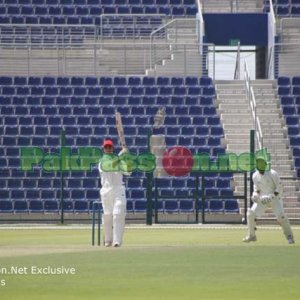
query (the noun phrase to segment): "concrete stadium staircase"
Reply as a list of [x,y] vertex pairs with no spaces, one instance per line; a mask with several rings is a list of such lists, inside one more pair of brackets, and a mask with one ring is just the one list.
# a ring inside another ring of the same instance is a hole
[[[248,102],[244,81],[237,81],[217,80],[215,82],[217,97],[217,105],[219,113],[221,117],[221,121],[223,125],[226,145],[226,152],[239,154],[250,151],[250,131],[253,127],[253,122]],[[244,192],[244,179],[242,174],[234,174],[233,183],[235,195],[242,195]],[[240,212],[243,216],[244,210],[244,203],[241,199],[239,202]]]
[[[198,39],[196,31],[196,23],[194,19],[189,19],[185,20],[179,20],[179,26],[174,27],[170,26],[167,30],[166,42],[158,40],[153,43],[155,51],[159,50],[164,46],[160,43],[166,43],[168,51],[169,51],[168,55],[161,56],[162,59],[157,62],[152,68],[146,71],[146,75],[151,76],[202,76],[202,56],[199,51]],[[156,56],[159,57],[159,56],[156,52]]]
[[[284,187],[284,204],[287,215],[292,219],[299,219],[300,215],[299,188],[299,183],[296,177],[285,126],[285,122],[282,116],[279,100],[277,96],[277,90],[276,81],[268,80],[253,80],[251,83],[254,90],[257,107],[257,113],[261,124],[263,135],[263,146],[266,147],[271,155],[271,165],[279,174],[282,179]],[[250,107],[248,103],[244,81],[216,81],[217,103],[224,129],[227,152],[233,152],[238,154],[249,151],[250,145],[250,130],[254,128]],[[234,180],[235,194],[243,194],[244,189],[243,182],[243,177],[240,175],[234,175]],[[274,218],[274,215],[268,210],[263,218]],[[242,215],[244,211],[243,203],[240,201],[240,211]]]
[[[257,112],[260,119],[263,135],[263,144],[268,150],[271,155],[271,167],[277,171],[282,179],[284,190],[284,204],[286,212],[290,218],[300,218],[300,204],[299,183],[296,177],[296,173],[294,167],[294,163],[289,146],[289,141],[287,135],[287,131],[284,118],[283,118],[279,100],[277,93],[277,85],[276,81],[268,80],[259,80],[251,82],[254,90],[257,107]],[[267,213],[268,218],[273,214]]]

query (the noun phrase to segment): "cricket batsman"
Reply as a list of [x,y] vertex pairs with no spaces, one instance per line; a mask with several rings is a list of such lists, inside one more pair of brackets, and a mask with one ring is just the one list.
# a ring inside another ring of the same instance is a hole
[[256,162],[256,171],[253,175],[254,191],[251,199],[254,203],[247,213],[248,221],[248,232],[247,236],[243,240],[243,242],[253,242],[257,240],[255,232],[255,221],[256,217],[261,217],[267,208],[271,207],[278,221],[282,228],[284,234],[290,245],[295,243],[293,235],[289,221],[284,212],[282,199],[283,195],[283,188],[278,174],[275,170],[271,169],[268,170],[269,167],[267,161],[264,157],[257,157]]
[[[103,213],[102,220],[104,231],[104,243],[106,247],[114,246],[115,247],[120,247],[122,244],[125,225],[126,205],[125,186],[123,182],[123,173],[120,171],[104,171],[101,167],[101,163],[104,157],[114,153],[114,145],[112,140],[106,139],[103,143],[103,150],[104,154],[102,158],[99,163],[99,169],[101,180],[102,187],[100,191],[103,209]],[[119,154],[121,155],[127,152],[127,148],[123,148]]]

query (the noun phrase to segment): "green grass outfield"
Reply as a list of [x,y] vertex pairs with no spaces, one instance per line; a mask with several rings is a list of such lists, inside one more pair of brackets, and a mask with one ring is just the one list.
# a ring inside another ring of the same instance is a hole
[[[160,228],[148,229],[130,228],[125,231],[125,245],[121,248],[91,247],[90,242],[90,229],[68,229],[60,228],[56,230],[36,229],[0,229],[0,276],[0,283],[4,281],[5,285],[0,286],[0,299],[25,300],[61,300],[110,299],[135,300],[151,299],[155,300],[224,299],[233,300],[260,299],[269,300],[284,299],[300,299],[300,229],[295,230],[296,245],[288,245],[282,234],[281,230],[258,228],[258,242],[244,245],[241,240],[245,234],[245,227],[227,229]],[[57,268],[63,266],[67,268],[73,267],[76,271],[76,275],[46,275],[24,274],[8,274],[12,267],[19,267],[21,272],[27,267],[30,271],[32,266]]]

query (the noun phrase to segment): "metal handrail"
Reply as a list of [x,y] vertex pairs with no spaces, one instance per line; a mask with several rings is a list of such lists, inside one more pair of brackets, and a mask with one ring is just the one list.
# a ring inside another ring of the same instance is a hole
[[274,47],[271,47],[269,51],[268,59],[267,64],[267,73],[268,79],[273,79],[274,77]]
[[[157,61],[156,57],[156,53],[157,43],[161,43],[162,39],[164,39],[166,43],[165,43],[164,47],[176,49],[176,48],[178,44],[178,28],[180,28],[183,26],[179,26],[180,22],[187,22],[192,21],[197,23],[194,19],[188,20],[190,19],[174,19],[157,29],[153,31],[150,35],[150,69],[154,69],[154,67]],[[175,43],[170,37],[170,31],[175,28]],[[185,32],[184,36],[189,37],[196,37],[196,34],[191,33],[186,34]],[[194,45],[195,43],[193,42],[191,43],[184,43],[187,45]],[[158,42],[154,40],[157,38]],[[157,59],[161,61],[161,58]]]
[[[197,0],[198,12],[197,16],[196,17],[198,21],[196,27],[196,31],[199,44],[203,43],[203,39],[205,31],[205,25],[203,17],[202,9],[202,5],[200,0]],[[199,51],[201,55],[203,54],[203,50],[202,47],[199,47]]]
[[274,6],[272,0],[269,0],[270,9],[270,13],[272,17],[273,24],[275,24],[275,35],[276,33],[276,20]]
[[251,110],[252,118],[253,118],[254,126],[256,137],[258,143],[259,149],[263,149],[263,135],[261,125],[259,118],[257,114],[257,106],[254,91],[252,85],[251,87],[251,82],[250,75],[248,69],[248,67],[246,61],[244,63],[244,77],[246,89],[247,96]]
[[234,79],[236,80],[240,80],[240,42],[238,42],[237,49],[236,63],[235,66]]
[[[267,75],[269,79],[273,79],[274,77],[274,46],[276,34],[276,19],[274,10],[274,6],[272,0],[269,0],[269,3],[270,11],[268,15],[269,20],[267,21],[272,24],[271,25],[269,28],[269,33],[268,52],[267,70]],[[271,21],[270,19],[271,17]]]

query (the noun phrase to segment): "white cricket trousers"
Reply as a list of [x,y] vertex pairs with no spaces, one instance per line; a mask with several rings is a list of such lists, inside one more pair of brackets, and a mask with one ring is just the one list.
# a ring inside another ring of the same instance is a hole
[[[293,235],[289,221],[285,214],[283,206],[283,202],[281,198],[277,197],[274,197],[270,203],[270,206],[277,219],[277,220],[281,226],[284,234],[286,238],[293,237]],[[251,208],[248,212],[247,214],[248,220],[248,235],[251,236],[255,236],[255,219],[256,217],[260,217],[264,214],[263,213],[270,207],[263,204],[259,201],[257,202],[259,203],[254,203]]]
[[126,205],[125,186],[120,187],[111,189],[112,188],[106,189],[105,187],[100,190],[101,199],[103,208],[103,213],[102,220],[104,231],[104,242],[111,244],[117,244],[121,245],[123,241],[123,237],[125,225],[126,209]]

